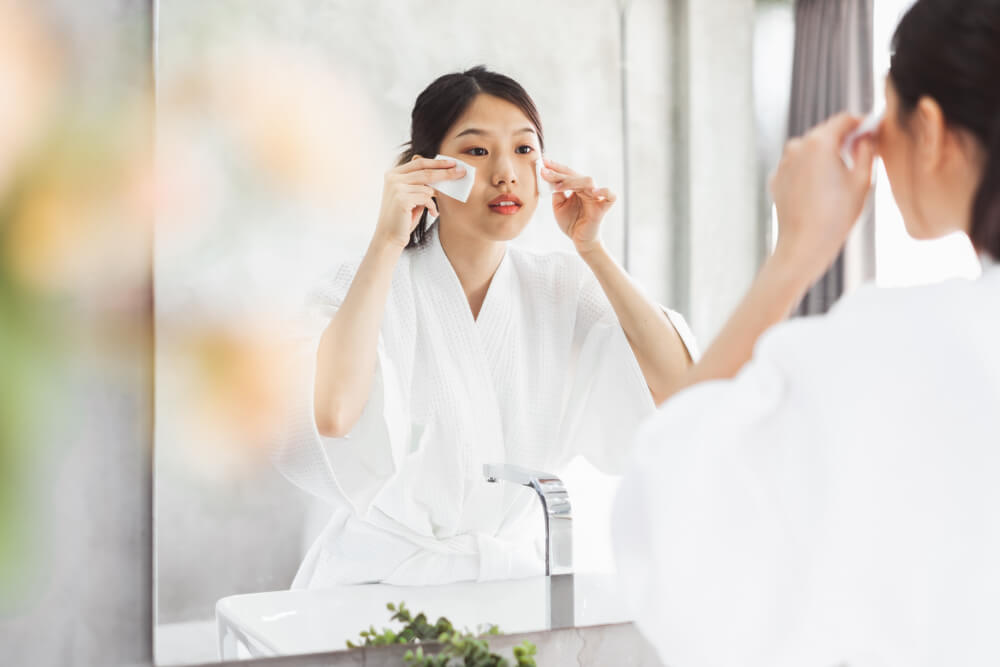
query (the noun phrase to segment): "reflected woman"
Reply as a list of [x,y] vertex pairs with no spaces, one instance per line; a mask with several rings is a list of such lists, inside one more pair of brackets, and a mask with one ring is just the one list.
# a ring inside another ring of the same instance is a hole
[[[639,625],[667,665],[836,666],[1000,665],[1000,484],[1000,63],[1000,0],[917,0],[896,29],[882,127],[857,147],[853,170],[840,161],[839,147],[860,120],[841,114],[788,144],[772,183],[780,227],[777,248],[726,327],[688,376],[679,391],[644,427],[615,509],[618,564]],[[875,154],[880,155],[910,236],[924,240],[959,231],[969,237],[983,260],[980,278],[902,289],[864,288],[845,296],[829,314],[775,325],[834,260],[865,204]],[[727,415],[725,420],[704,420],[709,410]]]
[[[277,459],[286,476],[331,504],[332,516],[300,567],[292,588],[371,582],[414,585],[517,577],[544,573],[538,502],[527,489],[484,481],[483,464],[504,462],[539,469],[557,469],[580,453],[605,470],[617,470],[635,426],[669,393],[691,363],[684,319],[648,300],[607,252],[600,239],[601,220],[615,201],[615,194],[565,166],[547,160],[536,170],[543,148],[542,126],[534,103],[519,83],[480,67],[438,78],[420,94],[412,112],[411,141],[396,167],[386,174],[381,210],[369,248],[360,263],[340,266],[313,296],[318,318],[311,397],[305,399]],[[530,221],[545,188],[537,175],[556,189],[551,202],[557,222],[573,243],[577,253],[536,254],[510,245]],[[465,203],[434,191],[433,184],[464,177],[466,170],[452,159],[432,159],[439,154],[456,157],[476,170],[471,191]]]

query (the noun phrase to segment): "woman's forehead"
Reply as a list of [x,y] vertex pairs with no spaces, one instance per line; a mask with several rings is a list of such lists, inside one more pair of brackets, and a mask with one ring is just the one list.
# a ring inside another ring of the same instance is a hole
[[479,94],[450,129],[449,136],[456,137],[472,134],[481,136],[492,135],[511,136],[515,134],[537,134],[536,128],[528,117],[516,104],[491,95]]

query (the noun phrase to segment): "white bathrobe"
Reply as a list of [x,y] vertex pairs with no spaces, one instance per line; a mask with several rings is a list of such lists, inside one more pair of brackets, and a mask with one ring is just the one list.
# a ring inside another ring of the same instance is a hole
[[[537,499],[527,488],[485,482],[482,465],[499,461],[552,472],[580,453],[605,470],[618,471],[638,423],[654,410],[648,387],[610,304],[593,275],[577,256],[563,253],[538,255],[510,246],[494,276],[476,320],[432,226],[426,246],[404,252],[396,267],[379,338],[375,384],[359,423],[343,439],[319,436],[313,416],[312,392],[317,341],[349,289],[357,265],[343,265],[310,299],[316,312],[308,342],[303,345],[305,365],[291,428],[275,459],[286,477],[330,503],[332,518],[306,556],[292,585],[296,588],[374,581],[410,585],[507,578],[543,573],[543,519]],[[690,341],[690,332],[678,314],[667,312],[680,332]]]
[[842,300],[828,316],[795,320],[774,327],[760,339],[752,359],[734,380],[699,384],[670,399],[641,429],[614,508],[616,561],[640,628],[670,667],[749,666],[786,667],[932,667],[1000,664],[1000,267],[987,265],[980,279],[905,289],[864,288]]

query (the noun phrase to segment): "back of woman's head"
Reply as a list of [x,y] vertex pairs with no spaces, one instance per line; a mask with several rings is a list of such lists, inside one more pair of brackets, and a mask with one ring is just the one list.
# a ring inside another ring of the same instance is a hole
[[894,35],[890,77],[899,98],[901,114],[909,115],[925,95],[937,101],[949,126],[965,129],[979,140],[987,152],[986,164],[973,206],[970,236],[977,250],[1000,260],[1000,0],[918,0],[901,21]]
[[[543,132],[536,105],[521,85],[509,77],[488,70],[481,65],[462,72],[447,74],[436,79],[419,94],[411,114],[411,137],[397,163],[401,165],[411,160],[415,156],[435,158],[448,131],[458,120],[476,97],[481,94],[490,95],[514,104],[521,110],[536,129],[540,148],[544,150]],[[408,248],[422,245],[426,236],[428,215],[425,210],[411,236]]]

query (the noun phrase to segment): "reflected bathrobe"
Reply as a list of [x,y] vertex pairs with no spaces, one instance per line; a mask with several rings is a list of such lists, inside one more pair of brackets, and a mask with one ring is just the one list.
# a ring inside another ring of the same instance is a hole
[[866,287],[844,298],[827,316],[799,319],[775,326],[760,338],[751,360],[733,380],[698,384],[670,399],[641,429],[614,508],[616,561],[641,630],[658,648],[662,661],[674,667],[745,666],[778,667],[1000,665],[1000,268],[987,265],[980,279],[904,289]]
[[[478,317],[474,319],[459,281],[432,226],[426,246],[405,251],[395,269],[378,342],[375,383],[359,423],[343,438],[320,437],[315,425],[312,394],[318,339],[348,292],[357,265],[344,265],[320,285],[310,300],[315,315],[306,344],[296,413],[276,455],[276,464],[289,479],[329,503],[332,517],[305,557],[292,588],[368,582],[417,585],[517,577],[544,573],[543,517],[537,500],[529,489],[484,481],[483,464],[503,462],[552,471],[580,453],[605,471],[618,471],[637,424],[655,409],[647,385],[610,304],[593,275],[578,257],[564,253],[537,255],[510,245],[494,276]],[[691,335],[679,314],[667,313],[688,342]]]

